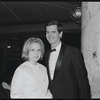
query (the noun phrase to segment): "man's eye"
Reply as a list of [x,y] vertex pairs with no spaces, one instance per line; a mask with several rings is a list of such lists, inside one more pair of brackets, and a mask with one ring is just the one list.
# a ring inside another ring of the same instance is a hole
[[40,51],[42,50],[37,50]]
[[46,34],[49,34],[49,32],[46,32]]

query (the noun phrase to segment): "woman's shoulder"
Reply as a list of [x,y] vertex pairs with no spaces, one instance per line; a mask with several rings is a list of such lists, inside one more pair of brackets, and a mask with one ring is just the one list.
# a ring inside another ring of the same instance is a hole
[[15,71],[15,72],[22,71],[23,71],[27,69],[27,62],[23,62],[23,63],[19,65]]
[[25,64],[26,63],[23,63],[19,65],[16,69],[14,73],[14,76],[12,77],[16,77],[19,78],[17,77],[21,78],[24,77],[25,73],[24,69],[23,71]]
[[45,70],[46,70],[46,68],[43,64],[39,63],[38,62],[39,67],[40,67]]

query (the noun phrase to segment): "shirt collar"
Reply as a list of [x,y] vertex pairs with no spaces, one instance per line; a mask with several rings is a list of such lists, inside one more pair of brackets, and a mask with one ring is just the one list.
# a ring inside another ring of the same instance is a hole
[[[56,48],[55,47],[56,51],[59,51],[61,47],[62,42],[60,42]],[[54,49],[53,47],[52,49]]]

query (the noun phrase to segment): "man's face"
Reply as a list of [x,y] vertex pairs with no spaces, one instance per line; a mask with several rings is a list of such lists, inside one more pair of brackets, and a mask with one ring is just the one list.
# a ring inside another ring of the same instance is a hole
[[56,44],[60,42],[60,39],[62,35],[62,31],[61,33],[58,32],[57,25],[52,25],[50,26],[46,26],[46,37],[49,43],[52,44]]

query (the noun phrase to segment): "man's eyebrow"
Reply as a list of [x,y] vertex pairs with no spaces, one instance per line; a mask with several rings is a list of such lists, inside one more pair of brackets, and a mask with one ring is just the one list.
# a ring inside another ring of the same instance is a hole
[[56,31],[52,31],[50,32],[54,32]]

